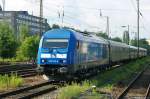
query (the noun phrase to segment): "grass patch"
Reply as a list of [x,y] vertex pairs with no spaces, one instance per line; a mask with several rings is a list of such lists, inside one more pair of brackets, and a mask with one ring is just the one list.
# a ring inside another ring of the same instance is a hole
[[17,63],[20,62],[27,62],[31,60],[25,58],[24,59],[12,58],[4,58],[6,59],[0,58],[0,65],[5,65],[12,64],[12,65]]
[[[90,81],[83,82],[83,84],[82,86],[75,83],[74,83],[71,85],[69,85],[61,89],[60,94],[58,94],[58,99],[77,99],[79,98],[74,98],[72,97],[76,97],[80,96],[81,93],[89,89],[92,85],[96,85],[97,88],[102,90],[106,92],[112,92],[112,91],[114,87],[119,81],[128,83],[136,74],[137,73],[141,71],[144,67],[145,66],[149,63],[150,63],[150,57],[146,57],[144,58],[135,60],[135,61],[130,62],[127,64],[123,66],[113,70],[109,71],[105,71],[104,73],[100,74],[99,75],[95,77]],[[96,92],[92,92],[92,95],[88,96],[84,99],[91,99],[92,96],[92,99],[98,99],[102,97],[101,95]]]
[[0,62],[5,62],[3,63],[10,62],[16,62],[18,60],[15,58],[0,58]]
[[70,84],[72,85],[67,85],[66,87],[62,88],[60,94],[58,94],[58,99],[70,99],[81,94],[81,93],[85,91],[91,87],[91,83],[90,85],[89,81],[84,81],[82,85],[75,83]]
[[0,75],[0,91],[5,91],[9,89],[15,88],[21,86],[23,83],[23,79],[15,74],[11,74],[10,76],[6,75]]
[[144,67],[145,66],[150,62],[150,57],[144,57],[146,58],[139,59],[131,62],[127,64],[126,65],[111,71],[107,71],[102,74],[101,74],[97,76],[92,80],[94,80],[94,84],[98,87],[103,89],[107,91],[107,92],[112,91],[113,88],[119,81],[128,83],[135,75],[137,73],[141,71]]

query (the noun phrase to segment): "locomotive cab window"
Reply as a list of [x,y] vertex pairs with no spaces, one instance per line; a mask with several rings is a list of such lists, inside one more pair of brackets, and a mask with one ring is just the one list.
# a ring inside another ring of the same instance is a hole
[[67,48],[68,46],[68,39],[45,39],[44,38],[42,47],[45,48]]

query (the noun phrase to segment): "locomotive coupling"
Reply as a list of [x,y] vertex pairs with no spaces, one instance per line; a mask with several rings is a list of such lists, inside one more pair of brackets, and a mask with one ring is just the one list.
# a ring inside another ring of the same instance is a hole
[[68,72],[68,68],[66,67],[62,67],[58,69],[58,72],[63,74]]
[[44,72],[44,68],[40,66],[37,66],[36,71],[40,74],[42,74]]

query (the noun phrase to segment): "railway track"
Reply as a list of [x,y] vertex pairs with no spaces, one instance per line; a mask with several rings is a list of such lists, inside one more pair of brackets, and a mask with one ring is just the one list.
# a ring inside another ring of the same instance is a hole
[[150,88],[150,66],[145,67],[147,68],[143,68],[145,69],[141,71],[129,84],[121,93],[118,97],[118,99],[122,99],[135,98],[146,99],[150,99],[150,90],[149,92]]
[[36,66],[31,64],[20,64],[18,65],[6,65],[0,66],[0,74],[3,75],[7,74],[10,75],[13,73],[14,74],[16,74],[22,77],[27,77],[36,75],[37,73],[35,69]]
[[0,65],[0,72],[7,71],[11,71],[25,69],[29,69],[37,67],[35,66],[37,65],[29,64],[16,64],[14,65]]
[[9,71],[4,72],[0,72],[1,75],[9,74],[7,75],[15,74],[22,77],[26,77],[35,76],[37,73],[35,69],[23,69],[23,70]]
[[[0,95],[0,99],[28,99],[36,97],[47,93],[52,92],[58,89],[58,87],[59,87],[63,85],[64,87],[64,82],[66,81],[56,81],[52,80],[54,81],[49,81],[35,85],[31,86],[18,89],[13,91],[2,93]],[[116,66],[110,69],[111,70],[112,70],[120,67],[121,66]],[[87,75],[87,78],[80,80],[82,81],[90,77],[90,74],[88,77]],[[70,82],[74,80],[68,80],[65,82]],[[91,75],[91,76],[95,76],[93,75]]]
[[[22,88],[8,92],[2,93],[0,95],[0,99],[28,99],[42,95],[48,93],[52,91],[57,90],[58,87],[60,87],[60,85],[63,86],[61,85],[65,83],[62,81],[56,81],[52,80],[54,81],[48,81],[40,84],[27,87]],[[90,75],[86,77],[83,79],[83,78],[79,81],[82,81],[89,78],[90,77],[95,75]],[[120,67],[121,66],[116,66],[110,69],[108,70],[112,70]],[[65,82],[71,82],[76,80],[68,80]],[[19,72],[25,72],[23,71],[19,70],[21,71]],[[105,71],[104,69],[103,73]]]
[[150,83],[147,89],[146,96],[145,94],[145,99],[150,99]]
[[58,86],[59,88],[60,83],[63,83],[59,81],[48,81],[46,82],[45,82],[35,85],[27,87],[26,87],[19,89],[8,92],[2,93],[0,95],[0,99],[29,99],[40,95],[45,94],[52,91],[57,90]]

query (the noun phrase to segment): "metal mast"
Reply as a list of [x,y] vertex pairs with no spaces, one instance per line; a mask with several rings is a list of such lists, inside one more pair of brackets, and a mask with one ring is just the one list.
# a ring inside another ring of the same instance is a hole
[[64,5],[63,7],[62,18],[62,27],[63,29],[63,25],[64,17]]
[[3,11],[3,18],[5,21],[5,16],[4,18],[5,14],[5,0],[2,0],[3,6],[2,13]]
[[105,17],[107,21],[106,32],[109,40],[109,31],[110,33],[109,28],[109,17],[107,16],[102,16],[102,12],[100,8],[100,17]]
[[109,17],[107,15],[107,34],[109,40]]
[[39,36],[42,36],[43,28],[42,30],[43,18],[43,0],[40,0],[40,31]]
[[130,42],[130,26],[128,24],[128,42],[127,42],[129,46]]
[[3,6],[3,11],[5,11],[5,0],[2,0]]
[[137,40],[138,50],[138,58],[139,56],[139,23],[140,15],[139,6],[140,8],[139,4],[139,0],[137,0],[137,38],[138,42]]

